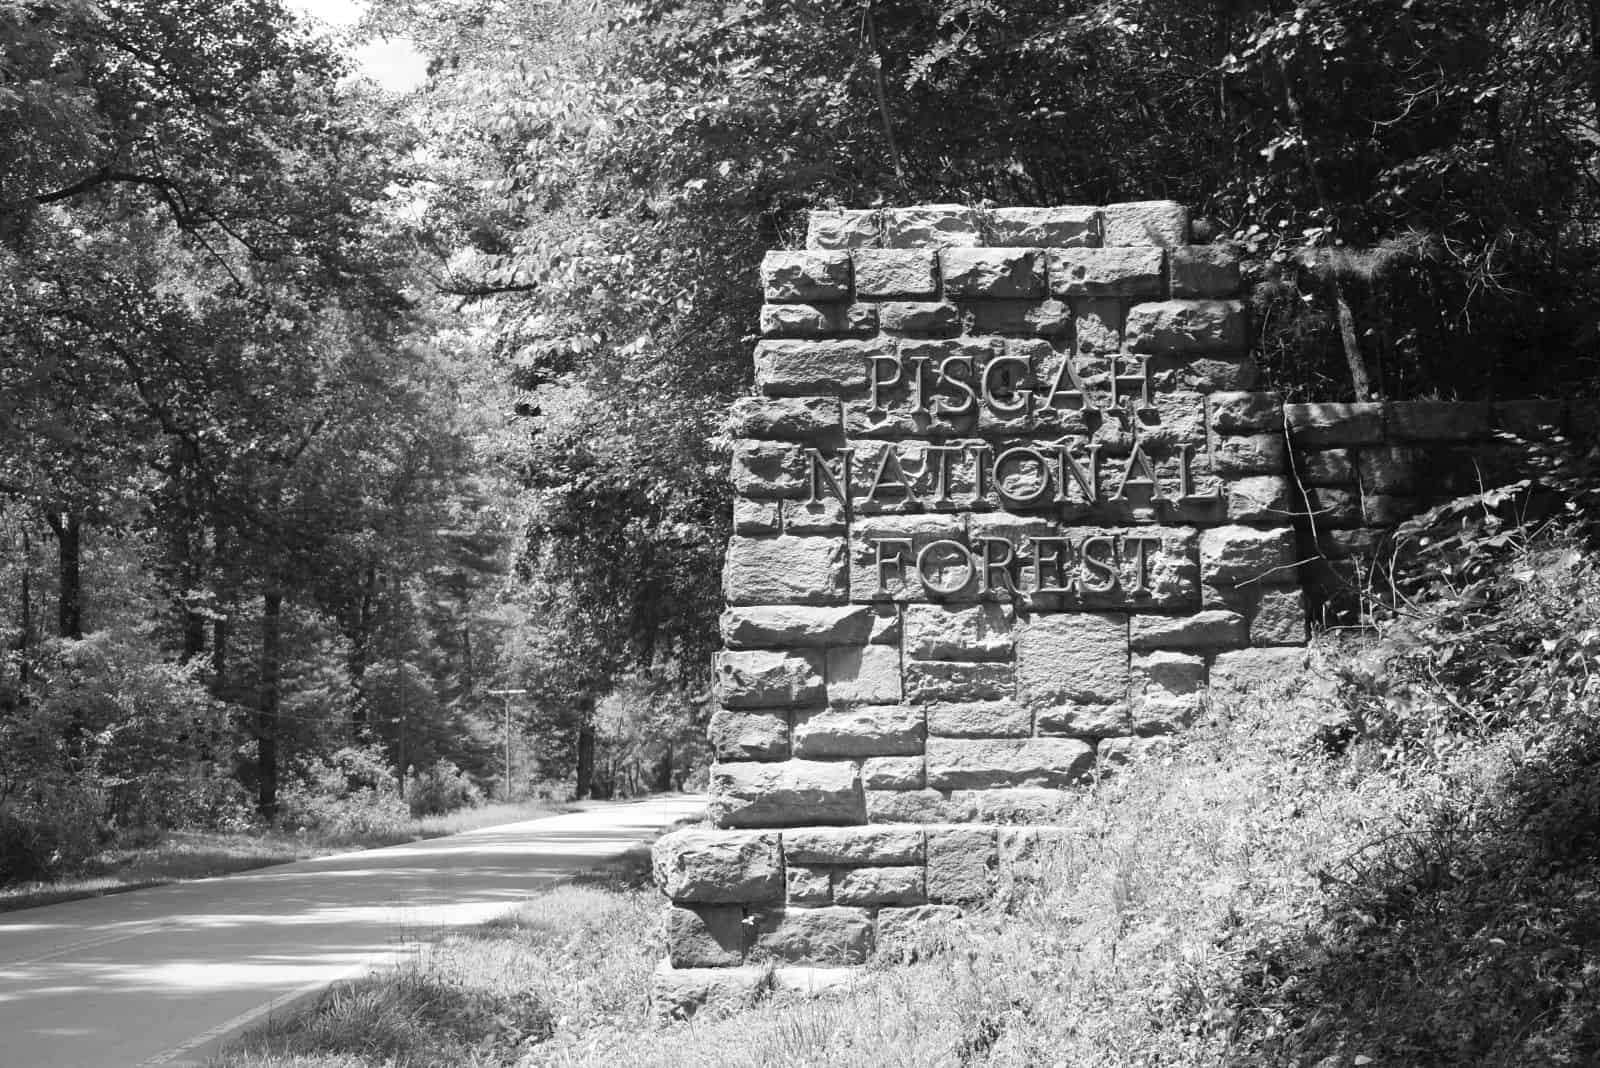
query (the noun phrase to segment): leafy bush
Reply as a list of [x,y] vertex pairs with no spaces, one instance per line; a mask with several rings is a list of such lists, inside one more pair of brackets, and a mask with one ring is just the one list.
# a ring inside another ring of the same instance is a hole
[[280,792],[280,821],[285,828],[336,838],[404,837],[410,817],[395,777],[380,746],[346,746],[325,759],[309,762],[301,766],[300,775]]
[[478,806],[483,800],[482,792],[469,776],[448,759],[440,758],[429,768],[408,778],[405,787],[405,794],[412,817],[446,814],[461,808]]
[[73,784],[43,788],[21,802],[0,802],[0,884],[49,879],[81,868],[98,853],[104,828],[99,815],[101,804],[98,792]]

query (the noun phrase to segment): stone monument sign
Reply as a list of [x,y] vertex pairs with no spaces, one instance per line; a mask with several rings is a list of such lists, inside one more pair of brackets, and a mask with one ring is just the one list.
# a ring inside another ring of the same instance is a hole
[[1237,257],[1226,247],[1189,244],[1187,211],[1168,201],[1105,206],[980,210],[948,206],[812,213],[806,250],[769,252],[760,270],[765,299],[755,360],[757,393],[735,405],[734,534],[727,554],[711,777],[711,829],[677,832],[656,846],[657,877],[668,896],[668,958],[656,978],[664,1010],[753,991],[771,965],[850,965],[906,945],[917,930],[984,899],[1085,780],[1155,744],[1192,721],[1213,678],[1295,668],[1306,636],[1281,401],[1257,386]]

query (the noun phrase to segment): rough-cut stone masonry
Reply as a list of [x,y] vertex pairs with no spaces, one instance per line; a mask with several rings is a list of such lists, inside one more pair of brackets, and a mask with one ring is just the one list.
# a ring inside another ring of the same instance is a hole
[[662,1011],[689,1010],[709,997],[749,997],[767,966],[840,966],[913,951],[924,931],[956,916],[1032,859],[1041,830],[1097,768],[1127,760],[1193,720],[1210,680],[1293,671],[1302,662],[1305,625],[1282,403],[1257,385],[1237,259],[1226,248],[1189,245],[1186,210],[1167,201],[1107,206],[982,211],[946,206],[813,213],[806,250],[768,253],[760,271],[766,299],[755,360],[758,395],[736,405],[734,534],[727,556],[710,805],[712,828],[668,835],[654,851],[658,879],[671,902],[656,993]]
[[670,900],[655,995],[662,1013],[690,1012],[708,1000],[748,1001],[768,986],[814,990],[875,953],[902,960],[969,907],[1031,871],[1076,783],[1156,747],[1195,718],[1209,686],[1291,674],[1303,665],[1308,589],[1319,612],[1361,577],[1396,523],[1443,499],[1516,476],[1534,441],[1593,430],[1595,411],[1552,401],[1288,405],[1257,388],[1238,260],[1225,246],[1189,246],[1186,211],[1168,201],[1106,206],[977,210],[947,206],[813,213],[806,250],[769,253],[761,267],[765,298],[755,362],[758,394],[735,405],[734,534],[728,550],[712,744],[710,828],[676,832],[655,846],[656,878]]
[[1313,558],[1301,568],[1315,618],[1341,619],[1350,612],[1357,591],[1381,576],[1392,549],[1388,535],[1398,523],[1444,501],[1537,474],[1540,454],[1552,451],[1558,435],[1570,442],[1591,442],[1600,423],[1600,413],[1593,403],[1555,400],[1516,400],[1487,403],[1409,402],[1346,404],[1288,404],[1284,410],[1291,441],[1304,555]]

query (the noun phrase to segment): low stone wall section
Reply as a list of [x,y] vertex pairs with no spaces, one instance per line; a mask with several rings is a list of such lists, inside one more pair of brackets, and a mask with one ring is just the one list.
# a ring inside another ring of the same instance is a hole
[[1301,569],[1313,618],[1326,622],[1347,621],[1359,608],[1364,593],[1382,593],[1385,566],[1393,551],[1392,535],[1398,524],[1452,499],[1541,475],[1538,464],[1555,449],[1558,437],[1570,442],[1594,438],[1599,413],[1593,404],[1548,400],[1516,400],[1493,402],[1451,402],[1439,401],[1291,404],[1284,407],[1285,427],[1291,442],[1303,552],[1308,559]]

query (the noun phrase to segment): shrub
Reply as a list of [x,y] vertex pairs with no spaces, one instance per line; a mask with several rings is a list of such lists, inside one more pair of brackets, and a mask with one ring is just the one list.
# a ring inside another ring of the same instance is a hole
[[469,776],[448,759],[441,758],[430,767],[408,778],[405,787],[405,795],[412,817],[446,814],[461,808],[478,806],[483,800],[482,792]]
[[336,838],[405,837],[409,816],[393,772],[388,768],[384,752],[377,746],[348,746],[336,751],[329,758],[303,764],[299,776],[280,792],[280,821],[285,828]]

